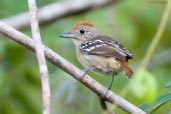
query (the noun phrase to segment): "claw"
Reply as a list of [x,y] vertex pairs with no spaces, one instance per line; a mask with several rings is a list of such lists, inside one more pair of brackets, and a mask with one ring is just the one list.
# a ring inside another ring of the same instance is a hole
[[84,77],[87,73],[87,72],[91,71],[95,69],[94,67],[89,67],[82,70],[83,71],[83,75],[80,77]]

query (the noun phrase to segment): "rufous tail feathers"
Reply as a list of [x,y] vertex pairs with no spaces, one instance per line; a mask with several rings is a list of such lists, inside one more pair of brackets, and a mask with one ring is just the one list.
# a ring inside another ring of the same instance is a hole
[[122,69],[126,74],[129,78],[131,78],[133,74],[133,73],[132,69],[128,66],[128,62],[126,61],[117,60],[120,64]]

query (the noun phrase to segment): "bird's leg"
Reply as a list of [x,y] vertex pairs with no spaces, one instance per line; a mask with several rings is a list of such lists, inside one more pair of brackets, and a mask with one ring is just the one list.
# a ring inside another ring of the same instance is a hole
[[80,77],[84,77],[87,73],[87,72],[91,71],[95,69],[94,67],[89,67],[82,70],[83,71],[83,75]]
[[107,110],[107,106],[105,102],[106,100],[106,96],[111,88],[113,83],[115,73],[114,75],[114,73],[113,71],[112,79],[107,87],[106,91],[104,95],[100,96],[99,97],[100,104],[103,110]]
[[113,71],[112,79],[107,87],[107,89],[104,95],[99,96],[99,98],[100,104],[103,110],[107,110],[107,106],[105,102],[106,100],[106,96],[111,88],[114,80],[115,73]]
[[107,87],[107,89],[105,95],[106,96],[108,92],[111,88],[114,80],[115,73],[113,71],[112,79]]

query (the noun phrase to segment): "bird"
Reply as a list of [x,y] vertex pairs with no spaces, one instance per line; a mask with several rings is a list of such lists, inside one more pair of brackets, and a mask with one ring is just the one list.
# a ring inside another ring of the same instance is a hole
[[108,86],[107,85],[107,90],[108,92],[111,88],[113,83],[114,77],[120,73],[122,71],[124,71],[126,75],[130,78],[132,77],[133,73],[132,69],[128,66],[128,60],[133,58],[132,54],[122,45],[116,41],[112,38],[104,34],[91,22],[87,20],[76,23],[69,32],[66,32],[60,35],[60,37],[65,38],[71,39],[73,42],[76,48],[76,55],[79,62],[83,65],[85,69],[83,70],[84,72],[83,77],[87,72],[91,71],[104,76],[112,76],[112,78]]

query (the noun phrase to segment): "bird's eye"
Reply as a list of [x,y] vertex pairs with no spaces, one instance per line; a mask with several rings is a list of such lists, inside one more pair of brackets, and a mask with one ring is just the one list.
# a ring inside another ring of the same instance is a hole
[[83,34],[85,33],[85,30],[84,29],[80,29],[80,33]]

